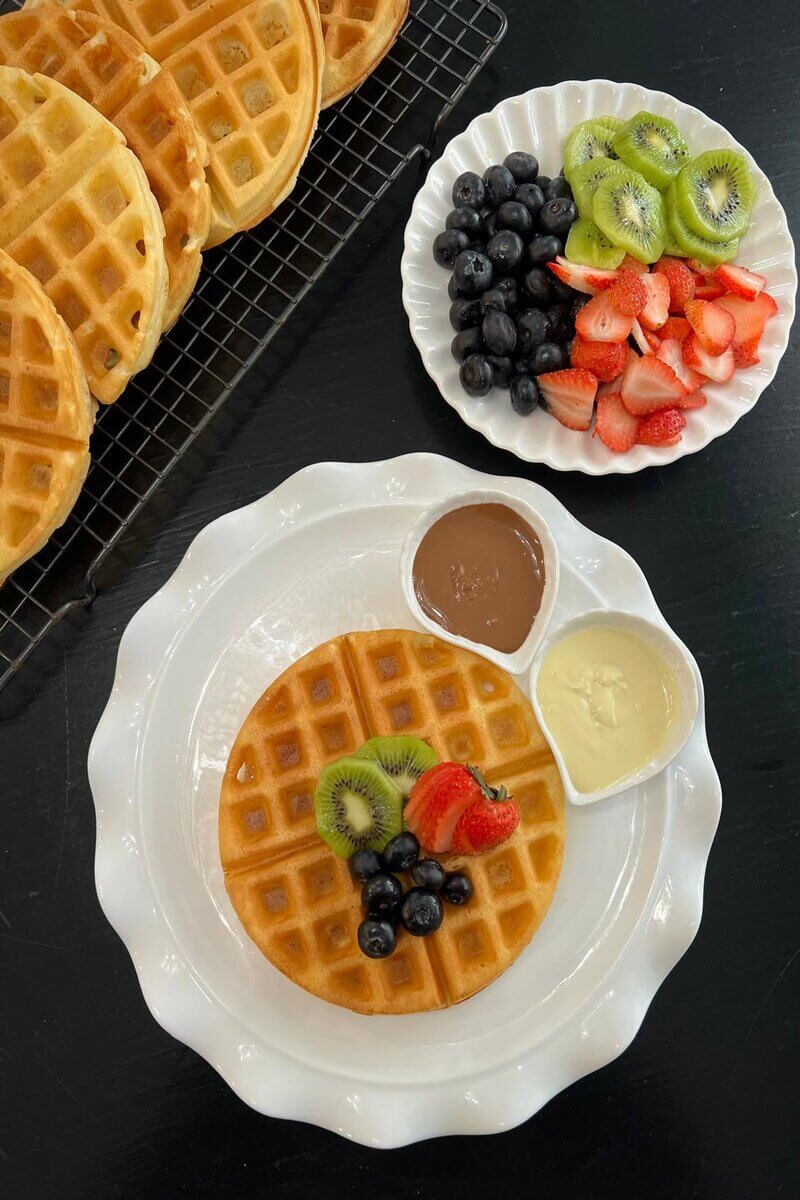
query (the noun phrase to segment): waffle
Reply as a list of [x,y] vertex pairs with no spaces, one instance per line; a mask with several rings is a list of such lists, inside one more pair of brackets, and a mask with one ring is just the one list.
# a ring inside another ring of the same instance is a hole
[[[442,1008],[464,999],[487,985],[511,964],[536,931],[552,899],[561,867],[565,835],[564,797],[558,771],[529,704],[508,675],[479,656],[423,634],[386,630],[348,634],[321,645],[289,668],[263,694],[244,723],[231,752],[222,785],[219,815],[220,852],[228,893],[245,930],[268,959],[289,978],[321,998],[362,1013],[405,1013]],[[320,769],[329,761],[356,750],[370,735],[403,733],[425,738],[442,758],[479,763],[490,781],[506,783],[520,808],[521,824],[509,842],[485,856],[447,862],[453,870],[464,865],[474,883],[474,896],[464,908],[447,907],[443,924],[433,936],[419,940],[401,932],[395,953],[384,960],[368,960],[357,947],[356,933],[362,914],[358,889],[350,877],[347,862],[336,857],[316,833],[313,796]]]
[[55,3],[0,16],[0,64],[22,68],[31,73],[40,72],[72,89],[118,127],[141,163],[163,215],[169,284],[164,321],[166,328],[176,320],[196,284],[201,262],[201,251],[208,234],[210,218],[210,193],[205,180],[206,147],[197,135],[193,121],[174,79],[149,57],[133,37],[105,19],[92,14],[64,11]]
[[41,74],[31,76],[15,68],[0,67],[0,246],[37,277],[75,337],[92,394],[105,404],[118,398],[129,378],[149,362],[162,329],[167,287],[163,222],[142,168],[118,129],[73,92]]
[[322,89],[322,108],[327,107],[350,93],[371,73],[393,44],[408,13],[409,0],[317,0],[323,31],[325,46],[325,64]]
[[67,7],[95,11],[120,24],[142,43],[146,51],[173,75],[188,104],[199,133],[207,140],[209,149],[207,176],[212,196],[212,217],[207,246],[217,245],[238,230],[248,229],[270,214],[292,189],[315,128],[320,105],[324,50],[315,0],[125,0],[67,0]]
[[95,414],[78,353],[69,331],[36,280],[0,249],[0,581],[41,548],[71,510],[89,467],[89,439]]

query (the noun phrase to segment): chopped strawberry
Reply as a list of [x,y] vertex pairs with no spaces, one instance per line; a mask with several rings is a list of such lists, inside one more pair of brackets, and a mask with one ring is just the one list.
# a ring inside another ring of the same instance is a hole
[[647,302],[648,294],[639,274],[627,269],[621,269],[615,282],[609,290],[608,294],[617,311],[626,316],[636,317],[641,313]]
[[593,436],[598,436],[609,449],[617,453],[624,453],[636,443],[640,420],[626,409],[618,392],[611,392],[598,397],[596,422]]
[[548,268],[563,282],[575,290],[592,295],[609,287],[614,283],[617,277],[617,271],[603,269],[572,263],[562,256],[558,256],[555,260],[547,264]]
[[668,256],[663,256],[655,265],[653,270],[664,275],[667,279],[669,286],[669,312],[674,313],[684,313],[685,302],[692,299],[695,293],[695,278],[692,272],[682,260]]
[[755,300],[763,291],[766,285],[766,279],[762,276],[749,271],[742,267],[731,264],[721,264],[714,273],[714,281],[723,286],[725,291],[738,295],[749,301]]
[[757,365],[760,361],[760,357],[758,353],[760,338],[753,338],[732,347],[735,365],[738,368],[746,368],[753,365]]
[[677,407],[683,410],[699,409],[707,405],[707,398],[703,392],[699,390],[695,390],[685,396],[678,402]]
[[586,341],[624,342],[630,334],[633,318],[620,313],[613,303],[610,291],[595,296],[581,308],[576,318],[575,327],[578,334]]
[[723,286],[712,278],[708,278],[697,284],[695,289],[694,298],[700,300],[713,301],[725,294],[725,290]]
[[537,381],[541,392],[545,399],[548,409],[562,425],[574,430],[587,430],[590,425],[598,382],[595,376],[585,369],[569,369],[540,375]]
[[715,356],[721,354],[732,342],[736,328],[734,318],[727,310],[716,303],[702,300],[689,300],[686,305],[686,316],[692,329],[705,350]]
[[650,354],[628,364],[622,378],[621,391],[623,402],[628,411],[637,416],[643,416],[679,402],[686,393],[683,385],[669,366],[654,355]]
[[618,270],[631,270],[639,274],[648,274],[648,269],[647,264],[642,263],[634,258],[630,254],[626,254],[619,266]]
[[[663,339],[657,353],[657,357],[671,367],[683,386],[687,394],[694,392],[702,385],[704,378],[684,362],[682,352],[682,343],[675,339]],[[680,401],[676,401],[680,407],[685,407]]]
[[634,317],[631,331],[631,335],[642,354],[656,353],[660,345],[661,338],[651,331],[643,329],[638,319]]
[[447,852],[451,848],[453,831],[463,812],[481,796],[481,788],[474,775],[463,764],[444,762],[432,767],[422,775],[412,789],[404,813],[406,823],[425,848],[433,852]]
[[575,368],[582,368],[588,370],[599,380],[607,383],[616,379],[622,372],[627,362],[627,348],[624,343],[610,342],[586,342],[579,336],[573,340],[571,355],[571,365]]
[[659,331],[660,339],[675,339],[681,342],[690,331],[690,326],[685,317],[675,316],[670,316]]
[[715,273],[715,267],[704,264],[695,258],[691,258],[686,260],[687,267],[702,278],[709,278]]
[[520,816],[518,807],[513,801],[504,799],[505,789],[501,788],[496,800],[485,796],[471,805],[460,818],[453,833],[452,848],[455,854],[478,855],[494,849],[509,839],[519,824]]
[[[735,355],[738,351],[741,357],[741,348],[748,343],[747,357],[752,358],[754,352],[753,341],[757,344],[763,333],[767,320],[777,312],[777,305],[772,297],[763,291],[754,301],[748,301],[739,296],[727,295],[718,300],[717,304],[731,314],[735,323],[735,331],[731,345]],[[752,365],[749,361],[746,365]]]
[[686,419],[682,412],[672,408],[656,412],[642,421],[638,432],[638,443],[656,446],[665,445],[673,445],[680,440],[680,435],[686,424]]
[[715,382],[727,382],[733,375],[735,368],[735,362],[732,348],[728,347],[721,355],[711,355],[702,345],[694,332],[690,332],[682,344],[682,351],[684,362],[707,378]]
[[641,277],[647,291],[647,303],[638,318],[645,329],[658,330],[663,326],[669,316],[670,285],[665,275],[657,271]]

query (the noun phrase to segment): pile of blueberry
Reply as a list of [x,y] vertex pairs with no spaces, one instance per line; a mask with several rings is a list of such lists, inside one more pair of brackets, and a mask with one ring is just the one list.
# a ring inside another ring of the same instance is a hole
[[[358,928],[358,944],[364,954],[372,958],[382,958],[392,954],[396,946],[397,926],[401,925],[410,935],[423,937],[435,932],[441,925],[443,917],[442,897],[451,904],[460,905],[466,903],[472,894],[472,883],[466,874],[447,871],[436,859],[420,858],[419,840],[411,832],[401,832],[389,841],[381,854],[368,850],[357,851],[350,859],[350,869],[354,879],[363,884],[361,898],[367,915]],[[404,892],[403,885],[397,876],[398,872],[409,872],[415,885]]]
[[446,219],[446,229],[436,237],[432,246],[435,262],[453,271],[449,286],[451,324],[457,332],[451,345],[454,358],[461,362],[460,379],[469,395],[485,396],[493,385],[510,389],[512,407],[521,415],[529,415],[540,401],[535,376],[567,368],[575,315],[586,299],[547,271],[546,264],[562,254],[569,229],[578,216],[569,183],[561,175],[553,179],[540,175],[538,161],[532,154],[516,151],[509,154],[502,165],[490,165],[482,177],[467,171],[456,179],[452,194],[454,207]]

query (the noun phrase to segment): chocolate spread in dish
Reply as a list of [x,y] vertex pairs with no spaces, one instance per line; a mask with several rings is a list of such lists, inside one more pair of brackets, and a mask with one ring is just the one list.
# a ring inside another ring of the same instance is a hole
[[540,607],[545,581],[544,557],[540,539],[527,522],[508,506],[500,503],[481,503],[457,508],[439,518],[424,535],[413,560],[412,575],[415,594],[423,611],[447,631],[507,653],[517,650],[527,638]]

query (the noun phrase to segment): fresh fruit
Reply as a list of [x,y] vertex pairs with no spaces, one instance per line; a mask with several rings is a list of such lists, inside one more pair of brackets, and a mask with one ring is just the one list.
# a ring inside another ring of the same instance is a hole
[[458,255],[468,249],[470,242],[470,238],[463,230],[447,229],[436,236],[433,243],[433,257],[437,264],[448,268],[452,268]]
[[492,370],[493,384],[497,388],[507,389],[510,385],[513,372],[513,361],[509,356],[488,355],[487,361],[488,361]]
[[396,933],[390,921],[380,919],[368,918],[359,924],[357,934],[358,945],[364,954],[373,959],[385,958],[392,954],[396,945]]
[[634,317],[639,315],[644,309],[648,301],[648,292],[645,284],[639,273],[627,269],[620,270],[618,278],[607,293],[613,305],[621,315]]
[[663,253],[665,234],[663,207],[660,193],[633,171],[626,170],[617,175],[609,176],[600,183],[595,193],[592,207],[594,220],[611,242],[623,248],[635,258],[644,263],[654,263]]
[[606,114],[604,114],[597,118],[600,122],[617,133],[624,125],[625,121],[618,117]]
[[613,146],[615,130],[600,120],[593,119],[584,121],[576,125],[567,137],[564,149],[564,176],[571,181],[574,169],[596,157],[617,158]]
[[628,269],[636,271],[639,274],[647,274],[649,270],[648,265],[639,261],[629,254],[626,254],[623,259],[620,265],[620,269]]
[[[485,796],[465,810],[460,818],[453,833],[453,852],[457,854],[478,855],[493,849],[509,839],[519,824],[520,815],[516,804],[512,801],[500,798],[493,800]],[[500,789],[503,796],[505,789]]]
[[546,199],[551,200],[560,199],[573,200],[574,198],[571,185],[562,174],[551,180],[546,189]]
[[489,241],[486,250],[486,254],[495,271],[502,275],[516,271],[522,261],[524,250],[524,244],[519,234],[511,230],[498,230]]
[[409,870],[419,857],[420,849],[419,841],[413,833],[407,830],[395,835],[385,846],[383,852],[383,859],[389,871],[400,872]]
[[686,424],[686,417],[678,410],[674,408],[656,412],[642,421],[639,428],[637,441],[641,444],[656,446],[673,444],[680,439],[680,435]]
[[735,371],[735,362],[733,350],[729,347],[719,355],[711,355],[703,346],[694,332],[689,333],[682,344],[682,352],[685,363],[710,380],[721,383],[729,381]]
[[657,353],[661,339],[653,332],[644,330],[638,319],[634,318],[632,323],[631,336],[642,355],[650,353]]
[[530,308],[520,313],[517,319],[517,354],[522,357],[530,357],[536,345],[552,340],[552,327],[548,317],[540,309]]
[[527,209],[534,223],[538,221],[539,214],[546,200],[544,193],[536,183],[528,182],[518,184],[514,191],[513,200]]
[[462,362],[469,356],[479,354],[483,349],[482,335],[479,326],[464,330],[455,336],[451,343],[451,353],[456,360]]
[[689,149],[673,121],[642,110],[629,119],[616,134],[613,145],[617,157],[644,177],[646,182],[663,191],[676,176],[689,159]]
[[353,757],[343,757],[324,766],[319,778],[314,797],[317,831],[339,857],[348,858],[358,850],[368,849],[380,851],[391,838],[402,829],[402,793],[376,763]]
[[720,355],[732,342],[736,328],[735,321],[731,313],[714,301],[692,300],[686,303],[685,311],[687,319],[702,347],[712,355]]
[[525,275],[523,281],[524,289],[530,299],[531,303],[540,307],[545,307],[550,303],[551,293],[550,281],[551,275],[542,267],[532,267]]
[[508,313],[513,306],[511,299],[506,291],[495,285],[482,294],[479,301],[473,302],[478,304],[480,313],[479,320],[492,311]]
[[474,249],[468,249],[459,253],[453,265],[453,276],[462,295],[469,297],[479,296],[491,286],[493,275],[492,264],[486,255]]
[[503,203],[497,211],[497,224],[499,229],[512,231],[524,237],[530,234],[533,226],[533,218],[527,207],[518,201],[511,200]]
[[694,390],[683,397],[677,406],[682,410],[687,410],[698,409],[706,406],[707,402],[707,398],[703,392],[699,390]]
[[665,276],[669,285],[669,312],[679,314],[683,313],[686,302],[694,297],[696,284],[693,273],[682,260],[674,257],[664,256],[656,264],[652,270]]
[[513,151],[506,156],[503,164],[511,173],[516,183],[522,184],[536,181],[539,169],[539,163],[535,156],[529,153],[518,151]]
[[402,897],[403,890],[400,880],[393,874],[383,872],[371,876],[363,886],[361,893],[362,905],[371,916],[385,916],[391,913]]
[[595,376],[586,370],[575,368],[543,374],[538,377],[538,384],[548,410],[565,427],[575,430],[587,430],[590,425],[598,382]]
[[713,242],[696,234],[685,221],[676,198],[676,184],[672,183],[667,191],[665,201],[666,225],[682,253],[701,262],[707,266],[714,266],[734,259],[738,251],[739,242],[736,238],[723,242]]
[[621,386],[621,396],[626,408],[636,416],[644,416],[678,402],[686,392],[673,370],[664,362],[653,354],[649,354],[629,363],[623,375]]
[[553,235],[563,240],[577,218],[577,210],[573,200],[564,198],[558,198],[547,201],[543,207],[539,216],[539,227],[545,235]]
[[479,210],[483,208],[486,198],[484,185],[480,177],[476,173],[467,171],[459,175],[453,186],[452,197],[454,208],[467,207]]
[[481,319],[480,302],[474,299],[458,298],[451,303],[449,314],[450,324],[457,332],[475,326]]
[[576,337],[573,343],[571,353],[571,365],[575,368],[582,368],[589,371],[601,382],[612,382],[622,373],[627,361],[627,347],[624,342],[586,342],[580,337]]
[[603,157],[596,157],[576,167],[572,173],[570,180],[579,214],[585,219],[592,220],[592,203],[595,192],[600,183],[609,176],[619,173],[625,169],[621,163],[614,159]]
[[478,211],[472,208],[462,206],[451,211],[448,215],[445,222],[446,229],[455,229],[464,232],[470,240],[478,238],[482,231],[482,220]]
[[722,284],[712,277],[696,285],[694,299],[711,300],[715,300],[726,294],[726,290]]
[[671,368],[685,389],[687,395],[675,401],[678,407],[687,407],[685,402],[688,396],[702,386],[703,379],[700,375],[684,362],[682,352],[682,343],[675,339],[663,339],[657,351],[657,357]]
[[598,292],[610,287],[615,281],[617,277],[617,270],[608,270],[577,264],[559,255],[554,261],[548,262],[548,269],[562,282],[566,284],[574,290],[590,295],[594,295]]
[[489,208],[496,209],[505,202],[512,198],[516,183],[513,175],[507,166],[501,165],[491,165],[484,171],[483,182],[485,190],[486,204]]
[[519,302],[519,294],[517,282],[515,279],[508,277],[502,277],[496,284],[496,290],[501,292],[506,296],[511,307],[516,308]]
[[668,316],[670,295],[669,282],[663,274],[656,272],[652,272],[645,276],[641,276],[642,283],[647,293],[647,300],[644,308],[638,318],[645,330],[660,330],[666,322]]
[[436,859],[422,858],[411,867],[411,877],[417,885],[438,892],[443,888],[447,874],[444,868]]
[[493,376],[491,366],[484,354],[474,353],[464,359],[460,368],[459,375],[462,386],[469,395],[479,397],[488,394],[493,384]]
[[760,363],[760,358],[758,351],[760,339],[748,339],[733,349],[734,361],[736,368],[745,368]]
[[766,285],[766,279],[760,275],[733,264],[723,264],[714,271],[714,281],[723,287],[725,291],[740,296],[749,301],[753,301],[763,292]]
[[776,302],[768,293],[762,292],[755,300],[749,301],[737,295],[725,295],[715,302],[734,318],[735,330],[731,345],[738,365],[749,366],[758,361],[757,347],[767,322],[778,310]]
[[626,452],[636,443],[640,422],[639,418],[630,413],[623,403],[621,396],[617,391],[598,395],[596,423],[593,436],[598,436],[605,445],[614,452],[621,453]]
[[483,319],[481,328],[484,344],[490,353],[498,355],[510,355],[515,349],[517,342],[517,328],[513,319],[505,313],[490,311]]
[[531,239],[527,249],[527,254],[529,265],[534,266],[543,266],[564,253],[562,240],[553,235],[538,234]]
[[570,359],[566,348],[551,342],[547,342],[535,346],[530,359],[530,374],[535,377],[545,373],[566,369],[570,364]]
[[670,316],[658,332],[662,339],[674,339],[681,342],[690,331],[690,327],[688,322],[684,317],[674,316]]
[[619,247],[614,246],[591,219],[580,218],[572,226],[566,241],[565,254],[570,263],[605,269],[617,267],[624,256],[624,251]]
[[675,202],[687,226],[698,236],[714,243],[722,243],[739,238],[746,232],[755,195],[755,184],[744,157],[731,149],[720,149],[702,153],[682,168],[675,182]]
[[448,902],[455,905],[463,905],[470,899],[473,890],[471,881],[467,875],[461,872],[448,872],[441,893],[444,899]]
[[358,882],[365,883],[373,876],[384,871],[384,863],[381,857],[375,850],[359,850],[349,859],[349,867],[351,874]]
[[630,334],[632,325],[632,317],[624,315],[618,311],[611,297],[611,290],[595,296],[581,310],[576,319],[575,326],[577,333],[586,341],[624,342]]
[[481,795],[480,786],[471,771],[462,764],[446,762],[436,765],[421,776],[412,790],[405,811],[405,819],[408,826],[417,836],[422,846],[435,854],[450,851],[453,830],[462,812]]
[[512,407],[517,414],[523,416],[529,416],[539,404],[539,389],[534,379],[525,374],[517,374],[512,378],[510,386],[510,397]]
[[405,894],[400,910],[400,921],[406,931],[413,936],[422,937],[430,935],[440,927],[444,915],[442,903],[438,895],[429,889],[422,887],[413,887]]

